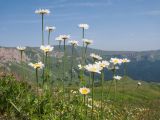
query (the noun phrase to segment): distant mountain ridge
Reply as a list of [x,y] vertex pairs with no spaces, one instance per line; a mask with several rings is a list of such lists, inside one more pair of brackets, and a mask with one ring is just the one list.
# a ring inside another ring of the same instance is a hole
[[[104,59],[108,60],[112,57],[115,57],[122,58],[126,57],[131,60],[131,63],[128,64],[128,69],[127,71],[129,76],[134,79],[148,81],[156,82],[160,82],[160,76],[159,78],[160,72],[160,50],[142,51],[143,52],[135,51],[107,51],[90,48],[88,48],[88,53],[87,51],[88,57],[90,53],[95,53],[101,55]],[[3,66],[4,63],[13,62],[19,62],[20,60],[20,55],[18,50],[15,49],[17,48],[11,47],[0,47],[0,67]],[[27,48],[23,57],[26,62],[32,61],[36,61],[41,60],[42,55],[39,53],[43,53],[42,52],[39,48],[40,47],[27,47]],[[59,48],[58,46],[54,46],[54,50],[51,55],[53,58],[57,58],[57,57],[61,58],[63,55],[63,49],[59,50]],[[81,47],[76,47],[75,51],[75,55],[77,58],[81,56]],[[71,54],[71,48],[70,46],[66,46],[68,55],[69,57]],[[123,70],[118,72],[118,74],[122,75],[123,74]],[[110,79],[110,75],[111,77],[110,73],[106,79]],[[121,67],[123,68],[123,64]]]

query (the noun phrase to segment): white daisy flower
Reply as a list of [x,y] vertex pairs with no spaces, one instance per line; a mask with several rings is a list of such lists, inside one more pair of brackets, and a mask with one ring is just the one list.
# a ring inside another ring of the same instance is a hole
[[28,65],[34,68],[34,69],[38,69],[38,68],[42,69],[44,66],[45,65],[41,62],[37,62],[39,63],[29,63]]
[[54,39],[57,41],[63,41],[63,39],[59,36]]
[[107,69],[110,64],[108,61],[104,60],[102,61],[95,62],[95,63],[104,68],[106,67]]
[[95,60],[102,60],[102,56],[101,58],[100,56],[93,53],[91,53],[90,56]]
[[65,40],[70,38],[70,35],[59,35],[59,39],[60,38],[64,40]]
[[69,43],[74,46],[78,46],[78,41],[74,40],[70,40]]
[[83,29],[89,29],[89,25],[87,24],[79,24],[78,26]]
[[80,70],[84,68],[84,65],[83,67],[80,63],[78,66],[78,67]]
[[17,50],[22,51],[24,51],[26,48],[27,47],[17,46]]
[[87,39],[83,39],[83,42],[87,45],[92,44],[94,42],[91,40]]
[[51,52],[53,49],[54,48],[49,45],[43,46],[45,45],[41,45],[40,48],[42,50],[46,53]]
[[118,76],[114,76],[112,77],[116,80],[121,80],[122,78],[123,77],[116,75]]
[[130,60],[126,58],[122,58],[124,59],[121,59],[122,63],[129,63],[130,61]]
[[45,30],[48,31],[54,31],[56,28],[57,27],[51,26],[46,26]]
[[120,64],[122,63],[122,60],[117,58],[111,58],[110,60],[110,64],[111,63],[115,64],[113,65]]
[[143,84],[140,82],[138,82],[137,85],[140,86]]
[[82,95],[86,95],[90,93],[90,89],[85,87],[83,87],[79,89],[79,91]]
[[50,12],[50,10],[48,9],[39,9],[34,12],[37,14],[49,14]]
[[91,64],[84,66],[85,69],[90,72],[97,73],[101,74],[101,70],[104,69],[102,67],[96,64]]

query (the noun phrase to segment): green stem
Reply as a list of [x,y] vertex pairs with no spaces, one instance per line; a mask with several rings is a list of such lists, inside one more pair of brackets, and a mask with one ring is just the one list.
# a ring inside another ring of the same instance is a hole
[[91,119],[93,120],[93,116],[94,108],[94,73],[92,73],[92,108]]
[[104,92],[103,94],[104,90],[104,70],[103,68],[101,75],[101,116],[102,120],[103,120],[103,96]]
[[[83,40],[82,52],[82,63],[81,64],[83,65],[84,51],[84,45],[85,45]],[[84,39],[84,28],[82,28],[82,39]]]
[[42,45],[44,45],[44,14],[42,14]]
[[[107,99],[108,99],[111,88],[114,80],[111,80],[111,83],[110,83],[107,95]],[[113,70],[112,72],[114,77],[114,71],[116,70]]]
[[45,67],[46,73],[45,71],[46,75],[46,82],[50,82],[48,80],[48,62],[47,58],[48,56],[48,52],[44,53],[46,54],[45,57]]
[[128,64],[124,63],[124,76],[126,76],[127,72],[127,65]]
[[[115,78],[113,79],[114,83],[114,100],[116,100],[116,94],[117,88],[116,79]],[[115,67],[114,65],[114,70],[113,74],[114,74],[113,76],[115,76],[115,71]]]
[[85,114],[87,118],[87,112],[86,99],[86,95],[84,95],[84,102]]
[[51,31],[49,29],[48,34],[48,45],[50,45],[50,33]]
[[21,57],[21,62],[22,64],[22,59],[23,51],[22,50],[20,51]]
[[88,45],[86,44],[84,57],[84,64],[86,64],[86,57],[87,49]]
[[89,87],[91,87],[91,78],[92,74],[90,72],[89,75],[90,76],[89,79]]
[[63,99],[64,97],[64,88],[65,90],[64,85],[65,73],[65,62],[66,52],[65,39],[64,40],[64,50],[63,63],[63,81],[62,79],[63,83]]
[[[38,68],[36,68],[36,77],[37,87],[36,91],[37,89],[37,96],[39,96],[38,89],[39,85],[38,81],[39,83],[38,78]],[[39,99],[39,97],[37,97],[38,101],[38,114],[40,114]]]
[[82,30],[82,39],[84,39],[85,38],[84,33],[84,27]]
[[124,85],[127,75],[127,65],[128,64],[124,63],[124,75],[122,83],[122,95],[123,93],[122,99],[122,103],[124,98],[125,85]]
[[[83,41],[82,53],[82,59],[84,56],[83,57],[84,54],[84,43]],[[84,28],[82,28],[82,39],[84,39]]]
[[23,61],[23,51],[22,50],[20,51],[21,57],[21,62],[22,74],[22,79],[24,82],[24,73],[23,64],[22,59]]
[[73,75],[73,70],[72,72],[73,66],[73,55],[74,45],[72,45],[72,53],[71,66],[71,81],[72,83]]
[[66,48],[65,44],[66,40],[65,38],[64,41],[64,53],[66,49]]

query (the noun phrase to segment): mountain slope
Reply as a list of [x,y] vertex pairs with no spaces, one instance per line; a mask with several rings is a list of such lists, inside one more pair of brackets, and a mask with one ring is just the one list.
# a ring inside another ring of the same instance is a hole
[[[129,76],[134,79],[147,81],[149,82],[153,81],[154,82],[160,82],[159,76],[160,72],[159,70],[160,66],[160,50],[150,51],[134,52],[136,51],[106,51],[89,48],[88,49],[87,55],[89,60],[90,59],[89,54],[91,53],[95,53],[101,55],[104,59],[108,60],[112,57],[117,57],[121,58],[126,57],[130,59],[131,61],[132,62],[128,64],[127,69],[128,76]],[[19,64],[20,62],[20,53],[14,48],[8,48],[0,47],[0,69],[4,69],[5,67],[5,65],[8,66],[12,64],[13,63]],[[23,56],[23,60],[27,63],[31,61],[41,61],[42,59],[42,51],[37,47],[38,48],[27,47],[27,48],[24,55]],[[54,50],[51,55],[51,58],[53,63],[52,67],[54,70],[57,66],[57,58],[62,58],[63,54],[63,49],[61,49],[59,50],[58,46],[54,46]],[[80,52],[82,48],[81,47],[77,47],[75,50],[74,56],[76,57],[76,64],[79,63],[80,55],[81,57],[81,52]],[[71,53],[71,47],[69,46],[65,47],[67,48],[68,60],[70,59]],[[111,79],[111,73],[110,73],[106,71],[106,79]],[[123,74],[123,70],[117,72],[121,75]],[[69,70],[70,66],[68,63],[68,68]],[[123,66],[121,66],[121,69],[123,69]],[[9,67],[6,67],[7,68],[9,69]]]

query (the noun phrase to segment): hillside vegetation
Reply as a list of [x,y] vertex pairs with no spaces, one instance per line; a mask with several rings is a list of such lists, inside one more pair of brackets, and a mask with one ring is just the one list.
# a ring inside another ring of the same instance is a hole
[[[88,52],[87,55],[89,55],[91,53],[95,53],[100,55],[104,58],[108,59],[112,57],[117,57],[121,58],[125,57],[129,58],[132,62],[130,62],[127,66],[127,72],[130,77],[137,80],[141,80],[149,82],[160,82],[159,78],[160,70],[159,72],[160,64],[160,52],[159,50],[155,51],[133,52],[135,51],[105,51],[94,49],[88,48]],[[0,50],[0,61],[1,59],[0,65],[0,69],[3,69],[5,65],[9,67],[6,68],[10,69],[9,66],[10,65],[14,65],[16,68],[15,63],[20,63],[20,54],[18,53],[19,51],[14,48],[7,48],[1,47]],[[31,61],[33,62],[39,60],[39,62],[42,58],[42,51],[39,50],[39,48],[36,48],[28,47],[25,52],[24,56],[23,57],[24,61],[27,62]],[[54,68],[57,64],[57,58],[62,58],[63,56],[63,49],[59,50],[58,46],[54,46],[54,50],[51,54],[51,58],[54,65],[53,66]],[[75,56],[77,60],[77,62],[78,64],[80,59],[81,53],[81,47],[76,47],[75,52]],[[68,56],[71,56],[71,47],[69,46],[66,47]],[[106,79],[110,80],[112,75],[110,73],[106,72],[107,76]],[[124,73],[121,71],[119,71],[119,74],[121,75]],[[122,66],[121,66],[122,68],[124,67]],[[53,71],[56,72],[58,71]]]
[[[50,95],[50,89],[46,88],[42,90],[43,89],[38,88],[39,94],[36,93],[36,88],[35,84],[26,82],[18,81],[12,75],[8,75],[0,78],[0,119],[3,120],[35,120],[40,119],[58,120],[62,119],[69,120],[73,119],[82,120],[86,120],[90,118],[85,118],[85,106],[83,106],[83,97],[79,92],[77,86],[73,86],[69,88],[66,87],[65,91],[65,99],[62,98],[62,90],[59,86],[53,85],[52,88],[52,92]],[[105,82],[105,86],[104,95],[105,96],[104,103],[104,115],[106,119],[113,120],[159,120],[160,116],[159,106],[160,102],[160,85],[154,83],[150,83],[142,82],[142,86],[137,88],[137,82],[128,78],[118,81],[117,92],[117,97],[114,101],[113,86],[111,85],[110,93],[108,95],[109,86],[110,88],[111,81]],[[100,115],[100,87],[97,86],[95,89],[95,108],[96,110],[94,114],[95,116],[95,120],[98,120]],[[88,106],[88,116],[90,116],[91,112],[90,106]],[[121,87],[122,81],[125,85],[124,92]],[[37,106],[38,103],[40,105],[38,110]],[[90,93],[89,96],[90,98]]]

